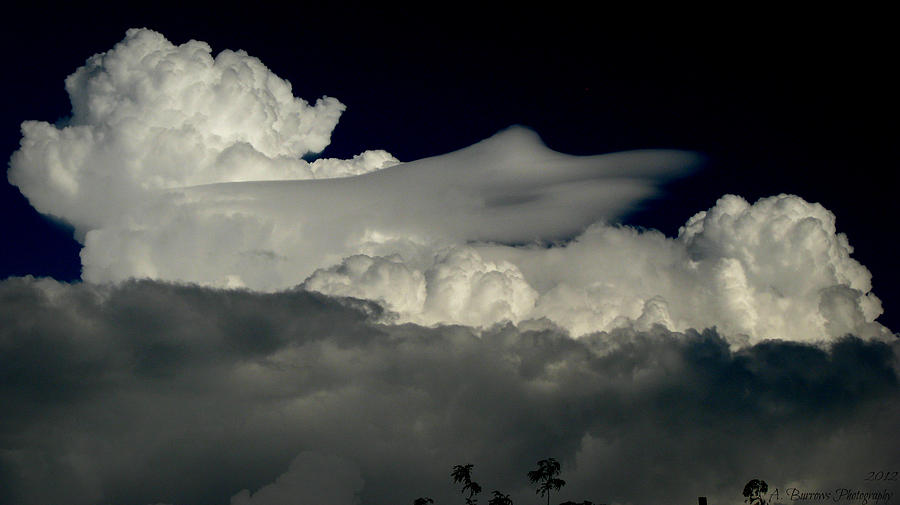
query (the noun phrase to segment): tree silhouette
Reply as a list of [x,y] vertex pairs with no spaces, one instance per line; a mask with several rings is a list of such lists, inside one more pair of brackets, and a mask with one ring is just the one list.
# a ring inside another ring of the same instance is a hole
[[529,480],[534,484],[538,484],[536,492],[543,496],[547,495],[547,505],[550,503],[550,491],[553,490],[559,491],[561,487],[565,485],[565,481],[556,477],[560,472],[560,464],[553,458],[537,461],[538,468],[527,473]]
[[426,497],[422,497],[415,499],[413,505],[425,505],[432,504],[434,503],[433,499]]
[[469,496],[466,499],[466,505],[473,505],[477,503],[477,498],[474,497],[483,490],[479,484],[471,480],[471,473],[473,466],[472,464],[467,464],[465,465],[454,465],[451,475],[455,483],[462,483],[463,485],[461,493],[465,495],[468,491]]
[[746,484],[742,494],[745,496],[745,501],[750,505],[766,505],[766,502],[763,496],[768,490],[768,486],[765,481],[758,479],[752,479]]
[[467,464],[465,465],[455,465],[452,470],[451,475],[455,483],[471,482],[471,474],[474,464]]
[[513,501],[511,499],[509,495],[501,493],[501,492],[496,490],[492,492],[494,496],[489,500],[488,505],[513,505]]

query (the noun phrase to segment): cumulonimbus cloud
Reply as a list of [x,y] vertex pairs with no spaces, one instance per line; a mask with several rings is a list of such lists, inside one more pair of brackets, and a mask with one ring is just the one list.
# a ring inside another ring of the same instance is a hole
[[72,222],[82,243],[83,279],[92,282],[118,282],[135,277],[268,291],[301,287],[333,295],[358,297],[382,303],[396,323],[482,325],[546,318],[577,336],[620,328],[651,329],[656,323],[672,331],[714,327],[738,346],[772,338],[812,341],[847,335],[890,338],[893,334],[875,321],[882,311],[867,270],[851,257],[852,249],[829,210],[794,195],[781,195],[751,203],[731,194],[689,219],[677,237],[609,224],[658,191],[663,182],[690,172],[700,157],[680,151],[640,151],[593,156],[571,156],[548,150],[533,131],[516,126],[460,151],[401,164],[386,151],[366,151],[351,160],[320,159],[308,164],[301,155],[325,148],[344,105],[326,96],[313,105],[292,95],[291,86],[245,52],[224,51],[214,58],[207,43],[193,41],[177,46],[151,30],[132,30],[110,51],[93,57],[66,80],[74,111],[63,127],[33,121],[24,123],[22,145],[11,159],[9,177],[39,210]]
[[215,57],[203,41],[175,45],[151,30],[130,30],[121,44],[89,61],[65,81],[74,109],[63,123],[25,122],[21,147],[11,158],[9,176],[38,210],[72,222],[84,247],[82,284],[27,277],[0,280],[0,502],[22,504],[272,503],[397,504],[425,495],[447,504],[460,497],[447,475],[454,464],[474,463],[477,482],[512,495],[517,503],[535,497],[524,476],[539,458],[558,457],[568,484],[555,499],[612,503],[690,503],[703,494],[713,503],[736,502],[747,479],[764,478],[774,488],[831,489],[859,481],[865,471],[900,467],[893,434],[900,419],[897,339],[876,320],[882,310],[867,269],[852,258],[852,248],[828,209],[790,194],[750,202],[731,194],[690,218],[676,236],[610,224],[697,163],[697,155],[674,151],[645,151],[581,157],[552,152],[528,129],[515,127],[458,152],[401,164],[386,151],[368,150],[349,160],[302,160],[302,155],[324,149],[344,107],[332,97],[311,104],[292,95],[291,86],[245,52],[224,51]]

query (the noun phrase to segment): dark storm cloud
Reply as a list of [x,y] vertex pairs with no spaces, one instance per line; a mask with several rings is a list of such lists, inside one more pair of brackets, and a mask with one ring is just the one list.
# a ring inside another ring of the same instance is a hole
[[[622,331],[595,334],[576,340],[546,321],[528,321],[477,332],[467,327],[387,326],[377,305],[297,291],[272,294],[217,290],[144,281],[105,287],[21,278],[0,282],[0,475],[3,503],[223,504],[272,503],[288,496],[298,504],[322,500],[348,504],[355,489],[362,504],[405,504],[424,494],[446,504],[457,498],[448,474],[452,464],[475,463],[475,478],[488,490],[501,489],[521,504],[537,499],[524,478],[536,460],[550,456],[560,459],[568,484],[558,498],[613,503],[692,503],[700,494],[735,503],[746,480],[761,476],[773,487],[859,485],[867,470],[897,468],[899,451],[893,433],[900,418],[896,344],[845,338],[825,348],[773,340],[735,351],[714,331],[671,333],[658,326],[647,332]],[[310,473],[318,463],[333,470]]]

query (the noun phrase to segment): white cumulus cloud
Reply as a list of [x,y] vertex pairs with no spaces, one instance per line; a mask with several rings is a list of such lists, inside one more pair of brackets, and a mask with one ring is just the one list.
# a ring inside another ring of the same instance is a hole
[[505,261],[497,263],[484,261],[475,249],[467,247],[459,247],[435,253],[434,261],[424,272],[406,265],[399,256],[387,257],[351,256],[337,266],[318,270],[304,282],[303,288],[332,295],[357,297],[378,301],[388,309],[398,313],[404,321],[412,321],[423,324],[462,324],[478,326],[504,321],[519,321],[529,314],[534,306],[538,294],[527,284],[517,266]]
[[546,316],[578,335],[633,325],[643,329],[658,323],[673,331],[714,327],[737,343],[755,342],[768,338],[813,341],[840,337],[849,333],[867,337],[893,337],[892,332],[875,321],[882,311],[880,301],[871,291],[871,275],[865,267],[851,257],[852,249],[845,235],[836,231],[835,216],[824,208],[790,194],[761,199],[752,205],[738,196],[726,195],[707,211],[703,211],[690,218],[677,237],[669,238],[658,232],[598,224],[561,248],[486,246],[479,249],[486,258],[503,257],[520,268],[525,278],[540,294],[531,317]]
[[299,157],[325,148],[345,106],[333,97],[322,97],[312,104],[293,96],[291,84],[275,75],[258,59],[240,51],[225,50],[213,57],[210,45],[194,40],[177,46],[158,33],[145,29],[130,29],[123,40],[109,51],[93,56],[64,81],[72,104],[72,116],[60,126],[38,121],[26,121],[22,126],[21,149],[12,156],[9,176],[38,210],[64,218],[83,232],[109,223],[153,190],[226,181],[295,179],[356,174],[398,163],[385,151],[368,152],[351,161],[321,160],[312,166]]
[[404,251],[390,256],[353,255],[335,266],[317,270],[302,286],[322,293],[375,300],[400,315],[401,320],[423,324],[452,323],[480,326],[545,317],[578,336],[621,328],[649,329],[657,323],[672,331],[714,327],[739,345],[774,338],[807,341],[827,340],[851,334],[872,338],[893,337],[892,332],[875,321],[881,313],[880,300],[872,293],[870,272],[850,256],[852,250],[845,235],[836,231],[834,214],[791,194],[765,198],[753,204],[730,194],[719,200],[714,207],[690,218],[677,237],[669,238],[658,232],[598,223],[562,246],[511,246],[483,243],[427,253],[386,240],[388,250]]
[[83,279],[92,282],[117,282],[136,277],[275,292],[296,287],[379,302],[400,322],[481,326],[546,318],[577,336],[620,328],[647,330],[658,324],[672,331],[713,327],[737,345],[778,338],[808,341],[835,339],[849,333],[870,338],[893,335],[876,321],[882,310],[867,269],[851,257],[852,248],[827,209],[790,194],[750,202],[730,194],[688,220],[677,237],[610,224],[659,191],[660,184],[688,172],[699,157],[682,151],[639,151],[593,156],[570,156],[549,150],[533,131],[516,126],[460,151],[401,164],[386,151],[367,150],[349,160],[300,158],[327,145],[344,105],[327,96],[312,104],[293,96],[290,85],[244,51],[223,51],[213,58],[210,46],[197,40],[176,46],[153,30],[131,30],[112,50],[94,56],[65,81],[72,103],[72,117],[62,125],[25,121],[21,147],[11,158],[9,177],[39,210],[72,222],[82,243]]

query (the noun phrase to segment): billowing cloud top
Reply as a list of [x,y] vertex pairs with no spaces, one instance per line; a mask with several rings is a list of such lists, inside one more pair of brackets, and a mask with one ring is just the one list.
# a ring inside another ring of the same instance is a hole
[[130,29],[124,40],[107,52],[93,56],[64,82],[72,104],[72,115],[61,128],[45,122],[27,121],[22,125],[22,148],[12,157],[9,180],[21,188],[37,210],[64,218],[82,231],[105,224],[151,190],[227,181],[306,178],[354,174],[379,168],[397,161],[383,150],[364,153],[350,163],[325,160],[310,165],[299,157],[325,148],[345,106],[336,99],[323,96],[312,105],[292,95],[291,84],[275,75],[258,60],[242,51],[225,50],[213,57],[208,43],[192,41],[176,46],[151,29]]
[[677,238],[607,224],[658,192],[660,185],[697,165],[698,155],[677,151],[639,151],[592,156],[570,156],[549,150],[533,131],[515,126],[461,151],[401,164],[385,151],[366,151],[351,160],[320,159],[308,164],[301,155],[324,148],[344,106],[334,98],[321,98],[313,106],[291,94],[291,86],[245,52],[223,51],[213,59],[209,45],[194,40],[177,46],[151,30],[129,30],[125,39],[108,52],[94,56],[65,81],[73,105],[72,116],[63,127],[32,121],[23,124],[22,146],[11,158],[9,177],[39,210],[72,222],[82,243],[83,279],[94,282],[116,282],[135,277],[272,291],[300,286],[327,294],[365,298],[385,305],[394,321],[485,326],[545,317],[577,336],[631,326],[646,329],[659,324],[676,331],[713,326],[737,344],[778,337],[799,340],[833,339],[849,333],[869,337],[893,335],[875,321],[881,311],[866,269],[850,257],[852,249],[828,210],[787,194],[751,203],[730,195],[688,221]]

